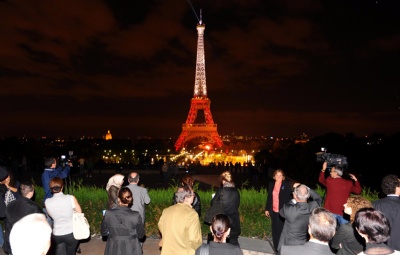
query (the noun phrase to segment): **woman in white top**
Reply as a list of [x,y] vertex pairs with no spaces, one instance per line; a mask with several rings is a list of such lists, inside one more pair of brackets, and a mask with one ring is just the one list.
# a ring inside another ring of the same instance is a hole
[[82,213],[81,208],[78,202],[75,197],[71,195],[67,195],[63,194],[63,182],[61,178],[57,177],[52,178],[49,185],[54,197],[46,199],[45,204],[46,209],[51,218],[55,221],[54,222],[52,237],[53,242],[55,245],[55,255],[74,255],[79,241],[75,239],[73,235],[73,225],[72,221],[74,208],[77,212]]

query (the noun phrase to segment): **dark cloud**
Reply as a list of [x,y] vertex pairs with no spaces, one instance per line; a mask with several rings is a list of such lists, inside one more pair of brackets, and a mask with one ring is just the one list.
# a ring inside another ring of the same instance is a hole
[[390,134],[399,130],[399,64],[400,22],[397,11],[400,7],[398,1],[325,1],[309,0],[298,2],[284,0],[274,1],[251,0],[247,1],[160,1],[62,0],[54,2],[13,0],[1,2],[0,31],[3,38],[0,42],[0,106],[3,110],[0,136],[17,135],[74,135],[100,136],[110,128],[115,137],[133,137],[143,135],[161,137],[178,136],[187,117],[194,86],[197,36],[196,25],[200,7],[203,12],[203,21],[206,25],[204,40],[205,44],[207,84],[213,116],[221,134],[230,133],[253,135],[291,136],[304,132],[315,135],[331,131],[344,133],[351,132],[362,135],[378,132]]

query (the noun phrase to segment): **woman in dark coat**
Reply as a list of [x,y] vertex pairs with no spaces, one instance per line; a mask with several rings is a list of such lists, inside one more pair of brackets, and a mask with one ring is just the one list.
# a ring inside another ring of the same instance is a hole
[[221,174],[221,182],[222,186],[217,190],[215,195],[211,201],[211,207],[216,200],[221,198],[224,208],[224,214],[228,216],[230,221],[230,229],[231,227],[230,236],[227,242],[235,245],[239,245],[238,238],[241,232],[240,219],[239,211],[240,201],[240,195],[238,191],[235,187],[230,171],[226,171]]
[[283,170],[278,169],[274,171],[273,176],[274,181],[271,181],[268,186],[268,195],[265,210],[265,215],[271,218],[272,232],[273,243],[275,251],[276,251],[283,228],[284,224],[284,219],[279,214],[279,210],[287,203],[292,199],[291,195],[293,190],[292,185],[289,181],[285,180],[285,176]]
[[132,193],[128,187],[122,187],[118,193],[118,199],[119,205],[114,209],[110,209],[105,212],[101,227],[101,232],[103,236],[108,236],[106,245],[104,255],[142,255],[142,251],[139,239],[144,237],[145,233],[144,228],[140,214],[136,211],[132,211],[130,208],[133,203]]

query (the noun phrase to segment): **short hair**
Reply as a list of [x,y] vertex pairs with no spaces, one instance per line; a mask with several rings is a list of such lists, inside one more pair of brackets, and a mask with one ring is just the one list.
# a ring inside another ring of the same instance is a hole
[[303,184],[301,184],[294,188],[294,193],[299,200],[306,201],[310,196],[310,188],[307,186]]
[[355,217],[356,212],[363,208],[372,208],[373,206],[371,202],[361,196],[354,196],[348,198],[346,204],[347,202],[347,207],[349,207],[352,209],[352,213],[350,216],[350,221],[353,222]]
[[49,185],[50,189],[52,192],[53,193],[59,193],[63,187],[64,186],[63,181],[60,177],[55,177],[51,179]]
[[397,187],[399,187],[400,185],[399,177],[397,175],[391,174],[386,176],[382,179],[381,187],[383,192],[383,193],[387,195],[391,194],[395,194],[396,188]]
[[21,183],[19,187],[19,191],[20,193],[23,197],[27,197],[27,196],[30,192],[34,191],[34,186],[32,182],[33,181],[25,181]]
[[46,219],[45,215],[40,213],[33,213],[35,214],[30,214],[22,218],[14,224],[11,230],[10,235],[10,242],[12,253],[14,255],[24,255],[28,254],[33,255],[39,255],[46,254],[50,246],[50,243],[52,230],[49,224]]
[[309,223],[310,233],[312,237],[320,241],[327,242],[331,240],[335,233],[336,225],[336,220],[333,214],[325,208],[320,207],[314,209],[309,219]]
[[133,196],[131,190],[127,187],[123,187],[119,190],[118,195],[118,197],[122,204],[127,204],[129,208],[130,207],[133,205]]
[[217,240],[221,241],[224,234],[230,227],[230,221],[227,215],[223,214],[217,214],[212,218],[211,225],[212,232],[214,236]]
[[51,167],[54,162],[55,162],[55,158],[53,157],[49,157],[47,158],[46,158],[44,163],[47,168]]
[[343,174],[343,168],[339,166],[334,165],[333,164],[332,169],[334,168],[334,171],[340,176],[344,175]]
[[275,175],[280,172],[282,174],[283,178],[284,181],[285,179],[285,174],[283,170],[281,169],[276,169],[275,171],[274,169],[273,176],[272,174],[274,181],[275,179]]
[[379,211],[372,208],[365,208],[360,210],[356,213],[354,222],[354,226],[360,233],[368,236],[368,243],[383,243],[387,241],[390,237],[390,232],[391,230],[389,220]]
[[136,183],[139,181],[139,177],[140,178],[138,173],[135,174],[137,175],[133,178],[131,177],[133,173],[129,174],[128,178],[128,182],[131,183],[133,182]]
[[183,203],[185,200],[185,198],[188,198],[194,195],[192,188],[188,186],[182,186],[178,188],[178,189],[175,193],[175,202],[178,203]]

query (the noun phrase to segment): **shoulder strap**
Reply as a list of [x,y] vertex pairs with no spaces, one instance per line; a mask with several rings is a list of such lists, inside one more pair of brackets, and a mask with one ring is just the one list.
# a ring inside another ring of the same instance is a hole
[[200,254],[198,255],[209,255],[209,245],[207,244],[202,244],[202,246],[200,248]]

